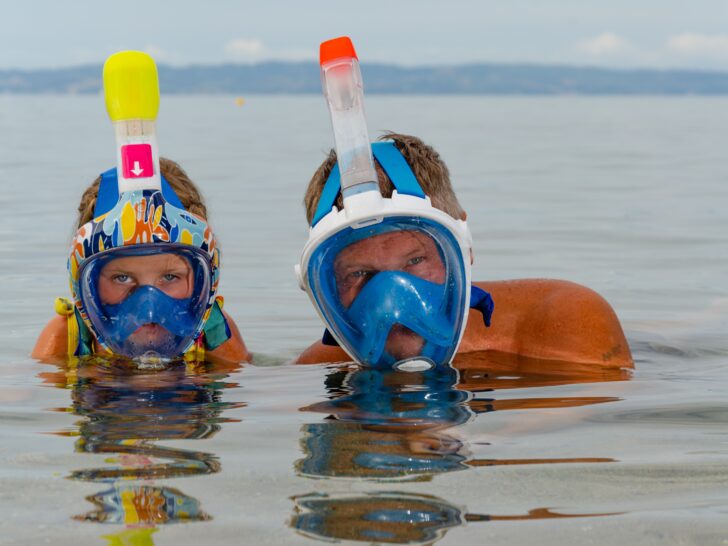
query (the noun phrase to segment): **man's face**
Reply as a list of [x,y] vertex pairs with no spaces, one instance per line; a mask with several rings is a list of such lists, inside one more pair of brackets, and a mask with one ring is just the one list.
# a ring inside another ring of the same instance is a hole
[[[395,231],[374,236],[355,243],[347,247],[339,253],[334,262],[334,272],[339,298],[345,309],[349,307],[369,280],[380,271],[402,271],[437,284],[445,283],[445,267],[435,242],[426,234],[416,231]],[[385,350],[395,358],[400,359],[420,355],[425,340],[410,330],[400,325],[395,325],[388,336]]]
[[[102,304],[120,304],[139,287],[148,285],[157,288],[172,298],[181,299],[190,297],[193,292],[193,272],[187,260],[180,256],[168,253],[152,254],[153,255],[121,257],[113,260],[104,265],[100,273],[98,283],[98,291]],[[128,338],[133,343],[150,347],[164,342],[171,334],[162,326],[155,324],[144,324]]]

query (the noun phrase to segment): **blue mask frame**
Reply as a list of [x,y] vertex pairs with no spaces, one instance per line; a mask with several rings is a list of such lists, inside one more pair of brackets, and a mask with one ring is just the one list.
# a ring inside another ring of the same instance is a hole
[[[467,306],[470,293],[465,286],[465,268],[459,245],[452,234],[437,223],[422,217],[387,217],[378,224],[359,229],[347,228],[331,236],[316,249],[309,260],[308,276],[313,294],[329,328],[358,361],[374,367],[391,367],[398,359],[384,350],[393,325],[399,324],[419,335],[424,341],[420,354],[411,356],[425,356],[437,364],[447,364],[453,356],[463,324],[462,309]],[[400,270],[387,270],[376,273],[356,296],[349,307],[345,308],[339,298],[334,265],[339,252],[357,242],[373,236],[399,231],[414,231],[424,234],[434,241],[444,268],[444,283],[437,284]]]

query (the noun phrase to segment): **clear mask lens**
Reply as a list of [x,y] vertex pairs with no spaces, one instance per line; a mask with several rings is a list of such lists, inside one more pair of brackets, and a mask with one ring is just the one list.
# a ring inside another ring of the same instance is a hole
[[112,250],[96,255],[85,264],[80,273],[81,299],[95,333],[114,353],[151,362],[180,356],[199,335],[207,305],[211,281],[211,267],[204,253],[192,247],[165,245],[141,245]]

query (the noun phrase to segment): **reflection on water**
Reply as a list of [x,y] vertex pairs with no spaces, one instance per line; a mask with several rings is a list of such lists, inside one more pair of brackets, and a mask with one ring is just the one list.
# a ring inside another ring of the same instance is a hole
[[[473,467],[540,464],[611,463],[615,459],[599,457],[544,458],[535,453],[525,453],[523,458],[475,458],[460,427],[473,419],[486,419],[488,413],[515,410],[536,411],[547,408],[570,408],[618,401],[616,397],[593,396],[497,398],[497,390],[548,386],[560,384],[626,379],[625,373],[620,371],[583,376],[536,376],[495,374],[471,367],[461,372],[447,367],[418,372],[384,371],[356,368],[334,368],[326,377],[328,400],[301,408],[305,411],[326,414],[325,420],[304,425],[301,443],[305,456],[295,463],[298,475],[314,478],[355,478],[375,481],[427,481],[439,474],[457,471],[473,471]],[[470,514],[446,500],[431,496],[385,491],[360,495],[331,495],[315,492],[293,497],[296,513],[289,524],[298,531],[313,538],[401,543],[427,543],[438,539],[450,528],[468,521],[485,521],[597,516],[606,514],[564,514],[542,507],[531,509],[522,514],[498,515]]]
[[296,530],[312,538],[410,544],[430,542],[441,537],[448,529],[463,524],[462,510],[436,497],[427,495],[415,495],[393,492],[380,493],[337,497],[319,494],[311,494],[294,498],[297,513],[293,518],[291,524]]
[[467,403],[471,393],[453,388],[457,382],[457,372],[450,368],[411,373],[395,371],[384,373],[371,369],[361,369],[353,371],[334,371],[327,377],[327,387],[332,399],[301,409],[332,415],[327,421],[305,425],[303,445],[306,458],[296,464],[298,472],[307,476],[320,477],[347,477],[389,479],[428,479],[432,474],[464,469],[465,456],[463,441],[447,432],[452,426],[466,422],[473,414]]
[[115,455],[104,459],[105,466],[75,470],[69,475],[70,479],[107,483],[107,487],[86,499],[96,506],[93,511],[75,516],[77,520],[126,525],[126,531],[103,537],[111,544],[153,544],[151,536],[156,525],[171,523],[208,520],[212,517],[204,512],[199,501],[174,488],[156,484],[154,480],[215,473],[221,470],[218,458],[212,453],[154,445],[158,440],[205,439],[215,435],[222,423],[234,421],[220,416],[224,410],[244,405],[220,401],[223,389],[238,385],[224,382],[233,369],[210,364],[198,365],[175,364],[163,370],[141,370],[129,362],[111,361],[95,357],[60,366],[58,371],[42,374],[43,380],[60,388],[70,389],[72,405],[56,411],[71,412],[82,417],[73,430],[60,431],[56,434],[77,437],[75,445],[77,452]]
[[291,521],[291,526],[301,533],[311,538],[406,544],[426,544],[438,540],[451,528],[467,522],[529,520],[563,518],[575,518],[615,515],[619,513],[567,514],[559,513],[546,508],[533,509],[524,514],[500,515],[472,514],[438,497],[398,492],[379,492],[368,494],[332,496],[314,493],[293,498],[296,512]]
[[75,518],[82,521],[94,521],[104,523],[127,524],[160,524],[184,521],[192,521],[207,520],[211,518],[201,510],[199,502],[195,499],[186,495],[177,489],[144,485],[139,486],[116,484],[112,488],[86,498],[97,506],[97,510]]

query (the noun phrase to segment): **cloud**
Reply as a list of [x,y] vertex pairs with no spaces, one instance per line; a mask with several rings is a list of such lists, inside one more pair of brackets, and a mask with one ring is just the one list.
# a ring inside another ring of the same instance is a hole
[[240,61],[253,61],[261,59],[265,53],[266,49],[262,41],[255,39],[247,39],[237,38],[228,42],[224,48],[226,54],[232,59]]
[[728,58],[728,34],[723,34],[711,35],[695,33],[684,33],[679,35],[673,36],[668,40],[668,48],[673,51],[684,55],[714,57],[721,58]]
[[627,40],[611,32],[605,32],[590,39],[582,41],[578,44],[578,49],[591,55],[596,56],[601,56],[623,51],[629,47]]
[[147,53],[157,61],[164,61],[169,60],[167,53],[164,49],[157,45],[153,44],[147,44],[142,50]]

